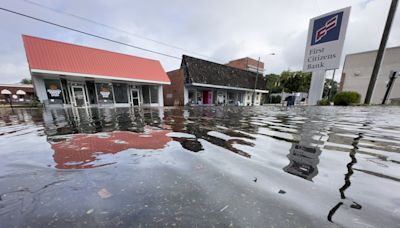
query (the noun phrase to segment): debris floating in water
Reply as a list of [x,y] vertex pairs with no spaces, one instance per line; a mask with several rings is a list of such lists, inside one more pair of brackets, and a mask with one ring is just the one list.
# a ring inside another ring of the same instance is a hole
[[107,189],[103,188],[99,191],[98,190],[98,195],[103,199],[104,199],[108,198],[112,196],[112,192],[111,194]]

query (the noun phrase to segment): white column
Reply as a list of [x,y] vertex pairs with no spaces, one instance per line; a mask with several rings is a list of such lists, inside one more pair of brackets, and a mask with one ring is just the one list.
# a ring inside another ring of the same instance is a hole
[[159,101],[158,103],[160,107],[163,107],[164,106],[163,97],[163,85],[159,85],[158,94],[158,101]]
[[[188,90],[186,86],[184,84],[184,104],[182,105],[186,105],[189,101],[188,94]],[[196,95],[195,94],[195,99],[197,99]]]
[[314,71],[312,74],[311,84],[310,87],[308,97],[308,105],[316,105],[319,100],[321,100],[323,93],[324,86],[325,80],[325,71]]
[[46,90],[44,82],[42,77],[39,77],[32,75],[32,81],[35,88],[36,94],[39,99],[40,102],[42,103],[46,100],[48,99]]

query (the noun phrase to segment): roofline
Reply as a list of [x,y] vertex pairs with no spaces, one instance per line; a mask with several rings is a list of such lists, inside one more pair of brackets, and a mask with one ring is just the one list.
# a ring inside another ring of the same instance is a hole
[[149,80],[141,79],[135,79],[123,77],[104,75],[87,74],[70,72],[56,71],[49,70],[35,69],[30,69],[31,73],[35,73],[52,74],[62,75],[78,77],[86,77],[102,79],[120,80],[125,81],[140,82],[144,82],[158,84],[170,85],[171,84],[170,82],[162,81]]
[[266,90],[252,89],[240,87],[235,87],[225,86],[209,84],[199,83],[192,83],[190,84],[186,84],[189,85],[203,87],[215,88],[226,89],[238,90],[247,91],[255,91],[261,93],[267,93],[270,91]]
[[[377,49],[373,49],[375,50],[370,50],[366,51],[353,53],[347,54],[345,55],[348,56],[353,55],[364,54],[373,52],[377,52],[379,50]],[[385,50],[391,49],[395,49],[400,48],[400,46],[395,46],[393,47],[385,48]]]
[[256,72],[253,72],[251,71],[238,68],[227,65],[214,62],[207,60],[202,59],[186,55],[184,55],[182,57],[182,61],[184,61],[184,57],[186,56],[187,57],[196,59],[200,60],[214,64],[215,64],[226,67],[233,69],[242,71],[246,72],[250,72],[251,73],[255,75],[253,76],[257,76],[258,74],[262,75],[263,75],[262,72],[260,72],[257,74]]
[[[251,59],[252,60],[259,61],[257,59],[249,57],[242,57],[242,58],[231,60],[226,64],[228,64],[232,62],[242,60],[246,60]],[[264,62],[261,61],[259,62],[264,64]]]
[[[51,39],[39,37],[28,35],[22,34],[22,37],[33,38],[44,40],[52,42],[60,43],[66,45],[76,46],[78,47],[91,49],[99,51],[103,51],[115,54],[125,55],[126,56],[138,58],[146,60],[158,62],[161,66],[161,62],[159,60],[147,58],[142,57],[134,55],[127,54],[118,52],[115,52],[103,49],[86,46],[77,44],[69,43]],[[25,46],[25,42],[22,43],[24,43],[24,47]],[[22,40],[24,41],[24,39]]]
[[33,88],[35,87],[31,84],[0,84],[0,87],[12,87],[27,88]]

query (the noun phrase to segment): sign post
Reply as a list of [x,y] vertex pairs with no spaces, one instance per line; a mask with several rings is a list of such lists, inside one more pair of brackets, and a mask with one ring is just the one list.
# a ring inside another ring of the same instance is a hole
[[303,71],[308,72],[312,72],[312,78],[308,98],[308,105],[316,105],[317,103],[322,97],[325,79],[325,74],[326,70],[333,70],[339,68],[342,51],[351,7],[347,7],[310,19],[309,28],[305,52],[305,56],[303,66]]

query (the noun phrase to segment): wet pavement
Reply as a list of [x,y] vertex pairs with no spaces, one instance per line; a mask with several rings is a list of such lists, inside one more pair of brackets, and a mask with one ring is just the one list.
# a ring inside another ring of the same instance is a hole
[[185,108],[147,108],[142,109],[122,108],[62,109],[17,109],[13,112],[8,109],[0,109],[0,227],[159,227],[163,226],[192,227],[400,227],[400,107],[298,107],[289,109],[278,107],[191,107]]

